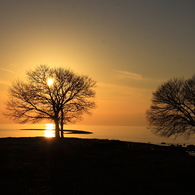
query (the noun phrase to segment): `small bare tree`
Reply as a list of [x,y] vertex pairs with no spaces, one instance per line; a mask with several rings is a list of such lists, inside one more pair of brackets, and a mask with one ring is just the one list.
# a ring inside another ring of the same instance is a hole
[[172,79],[163,84],[159,87],[157,89],[153,94],[151,107],[146,112],[146,116],[149,122],[150,127],[155,134],[162,136],[169,137],[173,135],[177,136],[179,135],[183,135],[188,138],[190,135],[195,133],[195,75],[193,75],[192,78],[186,80],[182,78],[178,78]]
[[17,122],[22,123],[36,123],[44,119],[46,119],[55,122],[55,136],[60,138],[60,130],[61,132],[61,137],[63,137],[63,125],[69,123],[73,123],[79,120],[81,120],[84,113],[91,114],[90,110],[96,107],[95,103],[92,99],[95,97],[95,93],[94,89],[96,82],[87,76],[81,76],[76,74],[72,71],[68,69],[60,68],[51,68],[46,65],[39,65],[35,70],[31,70],[26,72],[27,77],[27,81],[22,81],[18,80],[14,82],[9,90],[9,99],[6,104],[6,112],[3,112],[5,116]]

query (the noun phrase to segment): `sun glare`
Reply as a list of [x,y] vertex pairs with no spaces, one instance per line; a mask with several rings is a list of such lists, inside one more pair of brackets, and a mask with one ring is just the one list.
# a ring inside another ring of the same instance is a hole
[[55,137],[54,128],[54,124],[45,124],[45,128],[46,130],[44,132],[44,137]]
[[47,81],[48,86],[50,86],[54,83],[54,79],[53,78],[49,78]]
[[45,124],[46,131],[47,130],[53,130],[54,128],[54,124]]

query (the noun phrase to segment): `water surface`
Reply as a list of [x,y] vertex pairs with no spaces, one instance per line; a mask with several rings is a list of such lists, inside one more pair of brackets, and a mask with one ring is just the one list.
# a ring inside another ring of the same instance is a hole
[[[178,137],[176,140],[174,137],[169,138],[165,138],[157,136],[151,133],[151,131],[145,126],[105,126],[71,125],[67,125],[66,124],[65,129],[74,130],[89,131],[94,133],[92,134],[65,134],[65,137],[91,138],[106,139],[113,139],[125,141],[141,142],[148,143],[148,142],[152,143],[159,144],[163,142],[167,143],[182,144],[195,144],[195,137],[193,136],[191,137],[187,140],[182,137]],[[49,125],[41,124],[0,124],[0,137],[34,137],[41,136],[50,137],[54,136],[54,131],[47,129]],[[44,129],[45,127],[45,130],[19,130],[22,129]]]

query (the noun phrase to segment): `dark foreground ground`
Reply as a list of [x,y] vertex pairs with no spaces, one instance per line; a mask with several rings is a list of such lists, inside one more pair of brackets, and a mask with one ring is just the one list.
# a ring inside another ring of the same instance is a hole
[[152,195],[195,194],[195,157],[187,155],[184,148],[170,147],[139,143],[135,143],[112,140],[81,139],[71,138],[67,138],[58,141],[53,138],[2,138],[0,141],[0,194],[4,195],[9,194],[29,194],[37,195],[54,194],[82,194],[89,195],[116,194],[120,195],[125,194],[148,194]]

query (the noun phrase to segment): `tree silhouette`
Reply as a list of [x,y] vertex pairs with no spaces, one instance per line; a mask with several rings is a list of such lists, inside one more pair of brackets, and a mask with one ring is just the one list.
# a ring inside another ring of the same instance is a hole
[[22,123],[36,123],[44,119],[46,119],[55,122],[55,136],[58,137],[63,137],[63,125],[69,123],[73,123],[79,120],[81,120],[84,113],[91,114],[90,110],[96,107],[94,100],[95,94],[94,88],[97,83],[86,75],[82,76],[75,74],[72,70],[68,69],[60,68],[51,68],[46,65],[38,65],[35,70],[30,70],[26,72],[27,80],[23,81],[18,80],[13,83],[9,90],[9,98],[6,104],[6,112],[3,112],[5,116],[10,118],[17,122]]
[[179,135],[183,135],[188,138],[190,135],[195,133],[195,75],[193,75],[192,78],[186,80],[182,78],[175,78],[168,81],[163,84],[159,87],[157,89],[153,94],[151,107],[146,112],[146,116],[149,122],[149,126],[155,134],[162,136],[169,137],[173,135],[177,136]]

